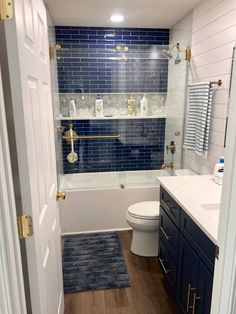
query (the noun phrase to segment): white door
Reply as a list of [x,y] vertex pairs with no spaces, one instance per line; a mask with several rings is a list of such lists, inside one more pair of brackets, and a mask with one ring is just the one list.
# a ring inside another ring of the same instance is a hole
[[20,177],[20,184],[23,212],[32,216],[33,220],[33,236],[26,239],[26,246],[29,276],[32,310],[33,314],[50,314],[63,313],[64,306],[62,276],[60,232],[58,209],[56,199],[57,185],[52,106],[50,78],[46,11],[42,0],[14,0],[14,19],[5,23],[8,57],[13,105],[13,109],[17,148],[17,155]]
[[8,140],[6,122],[2,84],[1,69],[0,70],[0,175],[0,252],[0,313],[9,314],[25,314],[26,312],[25,295],[21,260],[17,226],[15,200],[13,186]]

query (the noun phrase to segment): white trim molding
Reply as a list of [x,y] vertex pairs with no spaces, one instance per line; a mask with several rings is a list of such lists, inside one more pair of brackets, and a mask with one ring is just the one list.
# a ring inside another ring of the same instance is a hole
[[2,84],[1,69],[0,70],[0,175],[0,252],[0,313],[9,314],[27,314],[26,308],[24,288],[22,267],[19,241],[17,228],[15,200],[14,196],[13,183],[10,160],[6,122],[4,103]]
[[236,54],[234,60],[234,68],[232,78],[232,85],[229,109],[229,118],[227,140],[226,149],[224,179],[222,191],[221,207],[220,212],[218,238],[218,243],[220,250],[219,260],[216,260],[214,281],[211,314],[231,314],[235,313],[236,297],[236,219],[236,126],[235,122],[236,118],[236,67],[235,69],[236,61]]

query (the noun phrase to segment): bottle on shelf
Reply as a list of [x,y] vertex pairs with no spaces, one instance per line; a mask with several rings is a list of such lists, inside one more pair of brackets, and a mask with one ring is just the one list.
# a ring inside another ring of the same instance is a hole
[[100,96],[101,95],[97,95],[97,97],[95,101],[95,116],[97,117],[101,117],[105,116],[103,114],[103,101]]
[[75,100],[73,99],[72,98],[69,102],[69,117],[72,118],[76,118],[77,113],[76,110]]
[[135,101],[131,95],[130,98],[128,100],[128,116],[134,116],[135,114]]
[[69,117],[69,110],[67,101],[65,99],[61,102],[60,113],[61,113],[60,116],[61,118],[65,117]]
[[140,101],[140,116],[147,116],[148,114],[148,103],[145,92],[143,95],[143,97]]

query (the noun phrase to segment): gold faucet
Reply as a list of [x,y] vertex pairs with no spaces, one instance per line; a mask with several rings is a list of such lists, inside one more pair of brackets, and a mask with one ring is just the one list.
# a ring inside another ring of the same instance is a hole
[[161,170],[164,170],[165,168],[169,168],[173,169],[174,165],[173,166],[173,162],[166,164],[164,164],[161,166]]

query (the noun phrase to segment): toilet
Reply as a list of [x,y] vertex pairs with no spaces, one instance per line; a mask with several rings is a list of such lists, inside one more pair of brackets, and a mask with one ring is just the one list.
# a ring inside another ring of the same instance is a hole
[[147,201],[134,204],[129,207],[126,216],[127,223],[132,227],[133,231],[131,247],[131,251],[135,254],[140,256],[151,257],[158,256],[158,249],[159,227],[159,208],[160,204],[159,201]]

